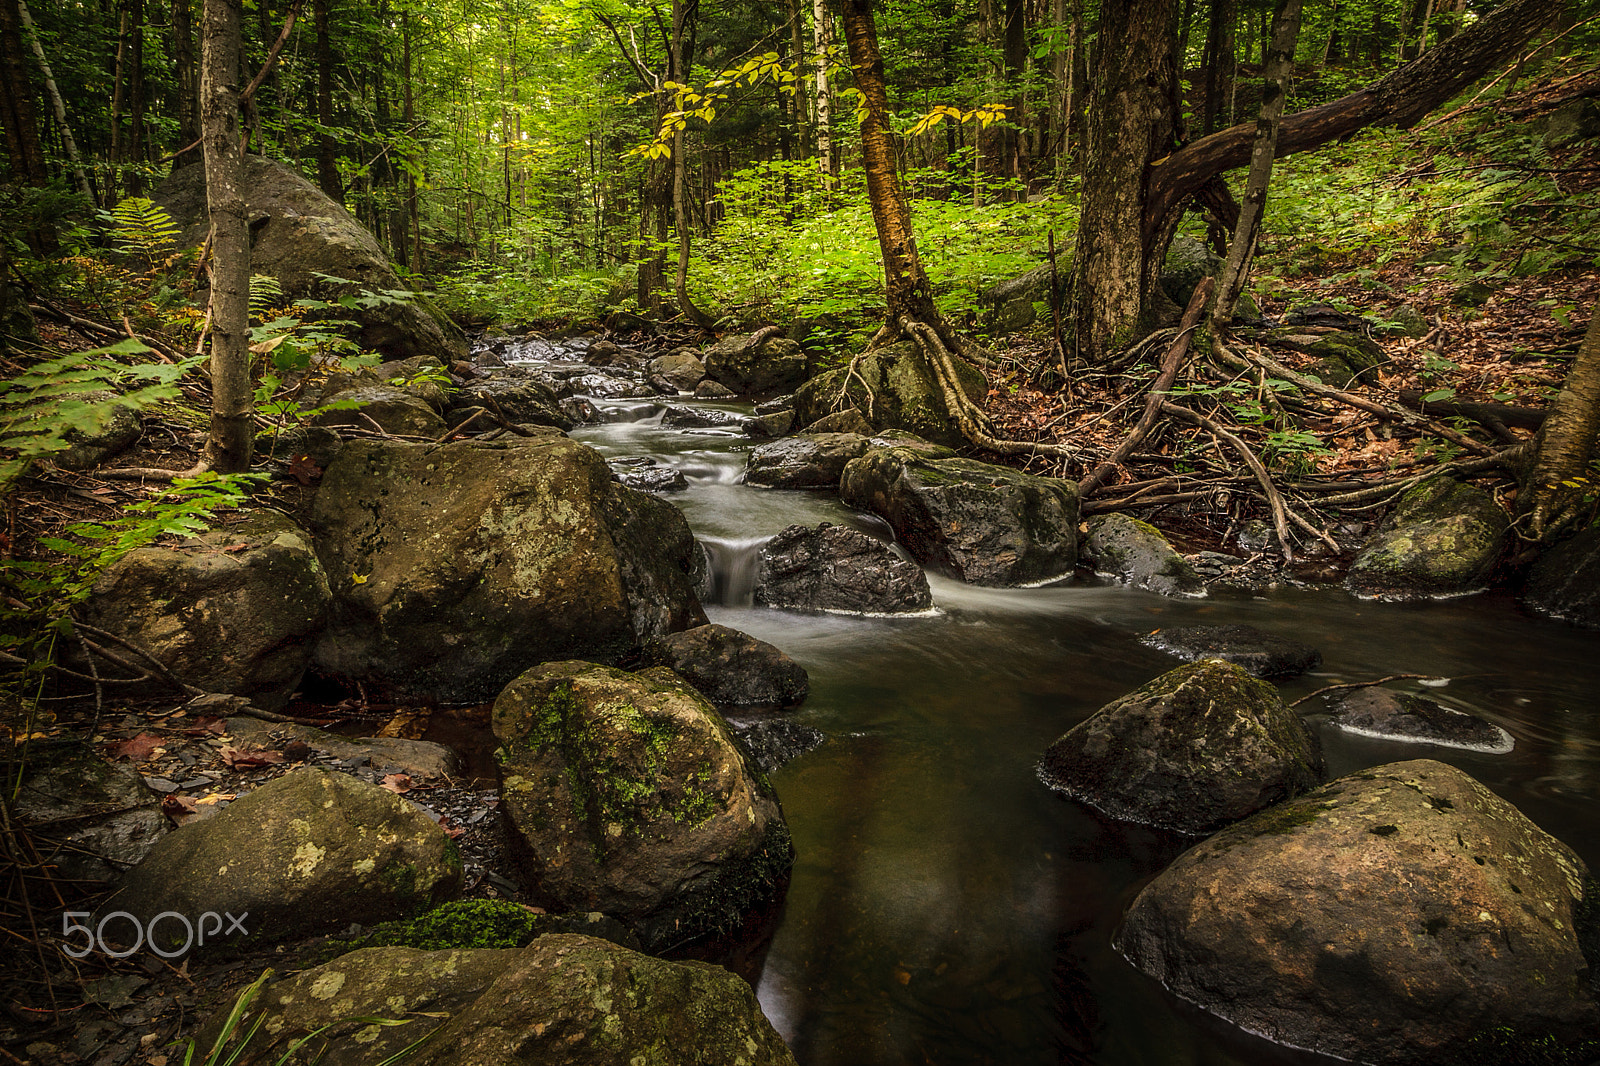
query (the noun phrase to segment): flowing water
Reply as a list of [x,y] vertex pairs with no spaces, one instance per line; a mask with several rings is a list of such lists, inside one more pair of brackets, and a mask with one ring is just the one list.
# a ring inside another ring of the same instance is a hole
[[827,742],[773,774],[798,851],[791,887],[757,990],[764,1009],[804,1066],[869,1066],[904,1063],[1091,1063],[1103,1066],[1322,1062],[1238,1032],[1175,1000],[1121,959],[1110,946],[1120,915],[1141,886],[1187,846],[1182,838],[1110,820],[1048,791],[1034,778],[1034,761],[1055,738],[1109,702],[1177,664],[1137,640],[1152,629],[1171,625],[1246,623],[1312,644],[1324,654],[1321,670],[1282,686],[1289,700],[1325,685],[1401,673],[1438,674],[1452,679],[1429,696],[1486,717],[1516,738],[1511,754],[1491,755],[1350,736],[1317,722],[1332,776],[1402,758],[1441,758],[1478,778],[1600,868],[1600,635],[1529,616],[1503,593],[1412,605],[1359,601],[1336,589],[1283,589],[1240,598],[1169,599],[1094,582],[1026,590],[980,589],[932,576],[937,614],[911,619],[811,616],[751,607],[754,550],[789,524],[844,523],[887,537],[880,522],[848,511],[833,494],[754,489],[741,483],[750,440],[729,432],[664,429],[656,404],[629,401],[601,404],[613,421],[571,433],[610,457],[650,455],[683,471],[691,487],[670,495],[713,556],[717,587],[708,615],[780,647],[809,670],[812,693],[793,718],[826,734]]

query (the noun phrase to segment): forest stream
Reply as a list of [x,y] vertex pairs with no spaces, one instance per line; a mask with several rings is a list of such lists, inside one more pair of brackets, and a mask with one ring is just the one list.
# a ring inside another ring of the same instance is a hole
[[[1399,759],[1438,758],[1472,774],[1600,869],[1600,698],[1595,634],[1532,616],[1502,593],[1410,604],[1358,600],[1338,587],[1279,587],[1249,595],[1167,598],[1081,577],[1035,589],[976,588],[930,574],[937,611],[911,618],[805,615],[751,606],[750,577],[758,544],[788,525],[834,522],[888,538],[876,519],[851,512],[832,493],[757,489],[742,483],[750,440],[733,430],[664,428],[663,401],[596,400],[608,421],[571,433],[609,457],[648,456],[682,471],[690,487],[670,495],[712,557],[715,585],[708,616],[780,647],[810,671],[811,696],[790,716],[828,739],[773,774],[798,855],[785,906],[758,982],[760,1004],[804,1066],[940,1063],[1224,1064],[1317,1061],[1249,1036],[1175,1000],[1120,958],[1112,944],[1121,913],[1143,884],[1194,841],[1109,819],[1049,791],[1035,778],[1034,763],[1053,740],[1106,704],[1178,664],[1138,639],[1157,627],[1245,622],[1320,648],[1324,666],[1282,686],[1290,702],[1326,685],[1410,672],[1450,678],[1427,695],[1497,723],[1516,740],[1511,754],[1491,754],[1350,735],[1327,725],[1320,698],[1301,705],[1321,735],[1331,777]],[[543,355],[535,342],[506,353],[510,360],[535,361]]]

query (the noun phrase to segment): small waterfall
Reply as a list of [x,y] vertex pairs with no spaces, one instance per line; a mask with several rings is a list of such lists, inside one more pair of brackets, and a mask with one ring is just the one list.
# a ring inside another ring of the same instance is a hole
[[698,542],[702,548],[705,571],[698,590],[704,604],[735,607],[752,605],[758,551],[772,537],[761,536],[749,538],[731,538],[699,537]]

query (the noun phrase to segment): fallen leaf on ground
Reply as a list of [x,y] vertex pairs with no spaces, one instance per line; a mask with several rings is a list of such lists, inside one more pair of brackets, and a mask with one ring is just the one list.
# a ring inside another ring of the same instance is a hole
[[218,803],[230,801],[237,798],[237,794],[229,793],[213,793],[197,799],[194,802],[199,805],[213,805]]
[[280,752],[269,749],[242,749],[229,745],[223,745],[218,753],[227,767],[231,769],[239,769],[279,764],[285,760]]
[[150,758],[153,752],[164,747],[164,739],[149,733],[141,733],[136,736],[113,745],[111,752],[112,758],[119,759],[125,758],[140,763]]
[[197,801],[191,797],[170,794],[162,798],[161,809],[176,825],[181,826],[198,818],[197,807]]
[[412,779],[406,774],[391,774],[385,776],[381,782],[381,787],[398,794],[402,794],[411,790],[412,786]]

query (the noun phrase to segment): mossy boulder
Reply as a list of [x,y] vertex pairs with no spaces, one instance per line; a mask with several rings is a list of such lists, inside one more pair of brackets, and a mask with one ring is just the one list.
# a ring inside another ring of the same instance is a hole
[[646,370],[652,380],[659,378],[674,392],[691,392],[706,376],[706,367],[696,352],[689,348],[680,348],[649,361]]
[[1323,763],[1319,742],[1271,686],[1252,677],[1240,667],[1214,658],[1178,667],[1108,705],[1058,739],[1041,758],[1038,771],[1044,784],[1117,818],[1200,836],[1315,787],[1322,781]]
[[870,511],[887,520],[899,541],[917,561],[972,584],[1003,587],[1037,583],[1070,574],[1077,559],[1078,498],[1075,484],[963,458],[928,458],[912,447],[876,448],[847,464],[841,478],[841,496],[848,505]]
[[1600,628],[1600,522],[1595,522],[1575,535],[1547,549],[1530,569],[1522,595],[1524,604],[1539,612],[1591,628]]
[[[453,843],[416,805],[392,792],[341,773],[305,767],[235,800],[214,817],[189,824],[166,835],[123,879],[103,912],[127,911],[144,923],[163,911],[173,911],[197,923],[204,912],[249,916],[245,934],[211,936],[197,951],[259,950],[271,945],[344,928],[352,922],[367,924],[406,916],[460,894],[463,868]],[[169,951],[184,943],[182,923],[171,919],[158,924],[153,939]],[[125,930],[124,920],[109,923],[107,929]]]
[[[74,429],[68,431],[65,438],[70,443],[67,448],[50,456],[49,461],[62,469],[78,471],[90,469],[124,450],[140,439],[143,430],[141,417],[137,409],[115,402],[104,407],[104,422],[96,429],[89,431]],[[84,394],[85,401],[103,403],[116,399],[116,394],[107,389]]]
[[651,950],[734,928],[746,912],[771,899],[785,881],[792,856],[780,809],[764,778],[749,767],[719,714],[694,688],[667,668],[654,667],[632,674],[587,662],[548,663],[516,678],[494,703],[493,721],[503,782],[503,800],[534,898],[554,910],[600,910],[632,924]]
[[702,358],[705,374],[737,395],[769,396],[787,392],[806,380],[810,372],[810,358],[798,343],[785,337],[769,335],[758,339],[759,334],[724,336],[705,351]]
[[600,912],[549,914],[505,899],[472,899],[449,901],[415,917],[385,922],[358,936],[347,949],[378,947],[403,947],[429,951],[524,947],[540,936],[552,933],[573,933],[610,941],[637,950],[638,941],[624,925]]
[[752,450],[746,463],[746,483],[754,486],[789,489],[818,488],[836,488],[845,465],[865,452],[871,445],[867,437],[851,433],[805,433],[770,442]]
[[[276,279],[288,300],[303,298],[330,301],[365,290],[381,297],[406,290],[375,238],[341,206],[288,166],[257,156],[246,156],[242,181],[251,227],[251,270]],[[445,365],[467,356],[466,336],[425,297],[411,292],[403,297],[361,301],[356,307],[339,306],[326,313],[332,318],[354,320],[360,326],[359,344],[393,358],[429,355]],[[171,214],[186,247],[199,247],[205,239],[208,225],[204,167],[178,167],[151,196]]]
[[536,437],[450,443],[441,447],[382,441],[351,441],[326,471],[312,512],[320,556],[335,593],[334,608],[316,660],[323,671],[408,695],[460,702],[490,700],[519,673],[542,661],[580,654],[610,662],[632,655],[651,637],[706,622],[692,587],[693,540],[682,514],[664,500],[620,486],[597,451],[552,432]]
[[1147,523],[1123,514],[1107,514],[1090,520],[1082,548],[1084,559],[1096,572],[1112,576],[1133,587],[1165,595],[1202,595],[1205,583],[1196,570],[1178,554],[1160,531]]
[[723,625],[710,624],[651,639],[644,647],[644,660],[648,665],[667,667],[718,706],[793,705],[803,700],[810,689],[806,670],[774,645]]
[[1377,369],[1387,361],[1387,357],[1380,345],[1369,338],[1357,333],[1335,331],[1324,335],[1307,347],[1307,354],[1315,360],[1310,372],[1325,384],[1343,389],[1356,381],[1374,385],[1377,381]]
[[[903,429],[935,443],[961,448],[967,443],[945,406],[943,395],[929,363],[911,342],[900,342],[861,355],[851,376],[842,367],[809,379],[795,391],[796,426],[804,428],[837,411],[842,389],[845,405],[854,407],[867,421],[872,431]],[[983,374],[963,361],[955,361],[960,387],[972,402],[982,406],[988,389]]]
[[28,832],[35,848],[48,855],[56,877],[78,881],[111,881],[142,859],[172,827],[142,775],[131,766],[107,762],[81,741],[61,743],[33,743],[0,759],[0,771],[8,782],[20,780],[20,788],[9,802],[10,815]]
[[1402,494],[1390,516],[1354,560],[1345,583],[1349,589],[1363,595],[1397,597],[1462,594],[1483,588],[1503,552],[1510,525],[1505,513],[1488,492],[1443,475],[1425,480]]
[[1022,331],[1033,325],[1039,318],[1038,305],[1049,306],[1053,270],[1049,264],[1045,263],[1022,274],[993,284],[979,295],[979,303],[983,310],[981,321],[985,331],[991,335]]
[[[1600,1032],[1594,965],[1600,944],[1600,888],[1575,854],[1471,777],[1442,763],[1423,760],[1390,764],[1350,775],[1223,830],[1184,854],[1142,891],[1127,913],[1119,946],[1133,964],[1200,1008],[1274,1042],[1356,1062],[1386,1064],[1451,1064],[1469,1061],[1563,1061],[1563,1056],[1528,1057],[1529,1052],[1575,1047]],[[1507,1054],[1494,1060],[1468,1058],[1466,1050],[1486,1041]]]
[[275,511],[258,508],[241,519],[174,546],[136,549],[104,572],[83,607],[83,620],[147,648],[180,679],[209,691],[241,695],[268,709],[283,705],[302,679],[330,606],[330,587],[307,533],[291,519]]

